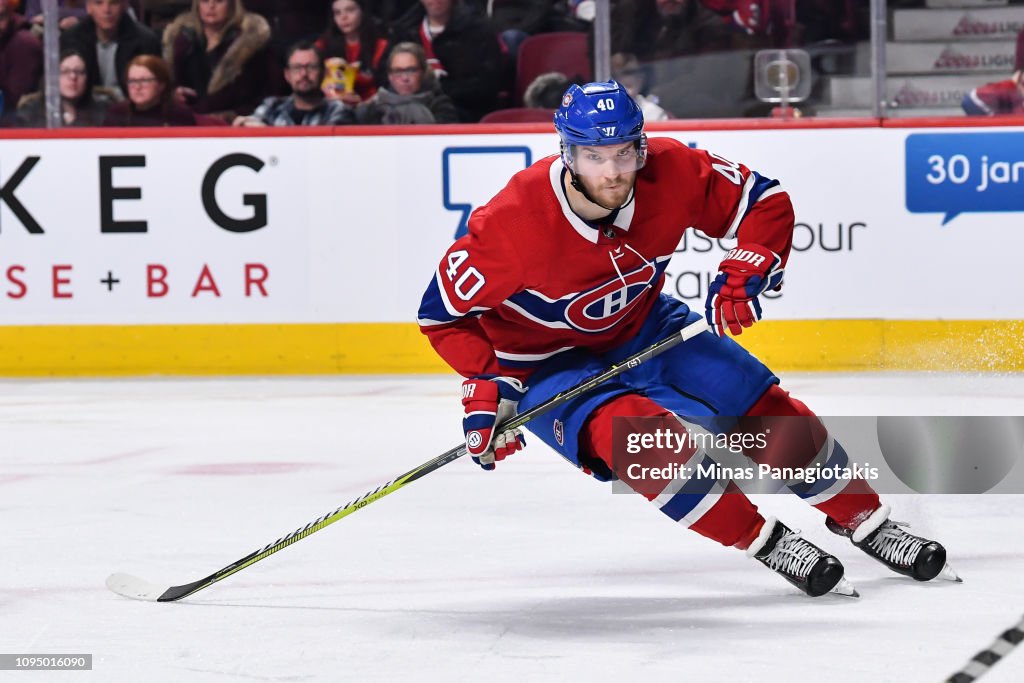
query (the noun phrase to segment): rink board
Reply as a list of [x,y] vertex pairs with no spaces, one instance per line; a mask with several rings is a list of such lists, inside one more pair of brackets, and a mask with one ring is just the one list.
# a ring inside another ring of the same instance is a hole
[[[382,374],[435,373],[449,371],[413,323],[356,323],[350,324],[113,326],[24,326],[0,327],[0,371],[7,376],[128,376],[152,374]],[[921,370],[945,372],[1024,372],[1024,356],[1019,349],[1024,333],[1023,321],[892,321],[874,320],[764,321],[737,340],[776,371],[854,371]]]
[[[502,187],[511,174],[557,149],[557,138],[543,125],[467,127],[347,128],[261,133],[231,130],[134,131],[111,140],[92,133],[14,133],[0,141],[0,183],[16,201],[0,200],[0,375],[407,373],[446,371],[413,323],[422,293],[447,245],[464,228],[469,214]],[[795,201],[796,227],[784,292],[763,302],[766,319],[739,340],[777,370],[1023,370],[1024,289],[1019,277],[1024,201],[1024,132],[1016,119],[973,126],[963,119],[892,124],[866,120],[838,122],[677,122],[652,126],[651,136],[671,136],[779,179]],[[708,283],[730,245],[689,231],[668,268],[665,290],[702,311]]]

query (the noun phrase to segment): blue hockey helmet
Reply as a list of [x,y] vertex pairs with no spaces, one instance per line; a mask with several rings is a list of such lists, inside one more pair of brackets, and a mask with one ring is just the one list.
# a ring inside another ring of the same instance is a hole
[[636,169],[641,168],[646,160],[647,144],[643,129],[644,121],[642,111],[623,86],[612,79],[607,82],[599,82],[570,86],[563,96],[561,105],[554,115],[554,124],[560,138],[563,162],[574,172],[579,172],[575,167],[575,146],[606,146],[632,142],[636,143],[637,161]]

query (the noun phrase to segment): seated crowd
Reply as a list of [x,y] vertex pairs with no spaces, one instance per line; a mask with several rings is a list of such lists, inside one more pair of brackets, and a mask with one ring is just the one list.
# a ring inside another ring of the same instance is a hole
[[[58,0],[60,40],[59,83],[62,121],[69,126],[235,125],[254,126],[475,122],[499,108],[538,105],[539,99],[513,101],[517,50],[529,36],[552,31],[590,32],[595,0],[146,0]],[[821,0],[789,0],[796,14],[783,12],[785,0],[612,0],[612,72],[641,100],[650,119],[671,117],[649,94],[646,64],[654,60],[726,49],[760,49],[796,39],[859,39],[850,21],[853,2],[837,3]],[[41,0],[0,0],[0,125],[45,126]],[[543,109],[558,103],[550,98],[541,98]],[[566,84],[581,74],[560,74]]]
[[[583,21],[548,22],[544,17],[557,7],[553,0],[527,0],[538,16],[523,24],[518,2],[470,0],[192,0],[148,1],[146,17],[139,3],[127,0],[75,0],[59,2],[60,56],[59,84],[62,120],[67,126],[238,125],[330,125],[362,122],[389,123],[474,122],[502,105],[515,57],[500,35],[517,44],[528,31],[570,27],[586,31]],[[37,0],[0,0],[0,125],[45,126],[41,3]]]

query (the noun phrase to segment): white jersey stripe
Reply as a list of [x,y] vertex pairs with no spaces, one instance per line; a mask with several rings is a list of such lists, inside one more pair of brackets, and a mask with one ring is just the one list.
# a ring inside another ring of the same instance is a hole
[[571,346],[544,353],[522,353],[506,352],[495,349],[495,355],[500,359],[514,361],[535,361],[544,360],[560,353],[577,348]]
[[554,321],[549,321],[543,320],[532,315],[521,307],[506,299],[502,304],[513,310],[530,320],[546,327],[553,329],[571,329],[568,324]]
[[749,201],[749,196],[755,182],[755,176],[752,172],[744,184],[738,206],[732,222],[725,236],[728,239],[735,238],[740,224],[746,213]]
[[445,290],[441,276],[439,267],[436,271],[435,276],[437,287],[439,291],[441,300],[448,313],[455,318],[462,318],[464,314],[463,314],[453,307]]
[[781,185],[776,185],[765,191],[758,199],[757,202],[763,201],[765,199],[771,196],[785,192]]
[[547,303],[558,303],[564,301],[572,300],[580,294],[579,292],[575,292],[567,294],[560,298],[554,299],[548,297],[542,293],[531,289],[522,290],[538,298]]
[[725,495],[725,490],[720,481],[716,482],[713,487],[700,501],[692,510],[679,520],[679,523],[687,527],[691,526],[702,518],[720,499],[722,495]]

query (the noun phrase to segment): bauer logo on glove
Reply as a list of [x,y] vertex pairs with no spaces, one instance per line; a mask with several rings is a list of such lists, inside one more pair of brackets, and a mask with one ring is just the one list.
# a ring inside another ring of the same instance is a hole
[[493,470],[496,462],[521,449],[526,444],[520,428],[495,433],[498,426],[515,416],[516,408],[526,391],[522,384],[514,378],[491,376],[481,376],[464,381],[462,388],[462,401],[465,412],[463,422],[467,451],[475,462],[486,470]]
[[744,244],[729,251],[721,263],[716,277],[710,286],[706,306],[706,319],[716,335],[724,336],[727,331],[735,336],[761,319],[762,314],[759,296],[769,289],[778,291],[781,287],[784,273],[782,257],[760,244]]

